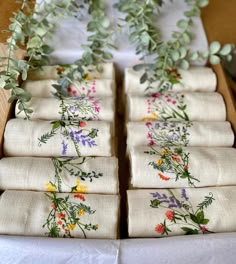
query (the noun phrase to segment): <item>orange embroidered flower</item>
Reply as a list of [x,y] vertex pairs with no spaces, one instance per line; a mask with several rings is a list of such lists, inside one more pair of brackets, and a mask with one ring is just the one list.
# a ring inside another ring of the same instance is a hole
[[74,230],[75,226],[75,224],[68,224],[68,229],[70,230]]
[[156,224],[155,230],[157,233],[161,233],[161,235],[164,231],[164,226],[162,224],[158,224],[157,226]]
[[85,201],[85,199],[84,195],[80,194],[75,194],[74,196],[75,198],[79,198],[80,200]]
[[163,173],[158,173],[158,175],[160,178],[161,179],[165,181],[171,180],[170,179],[170,177],[168,177],[162,174]]
[[164,149],[165,150],[162,150],[161,154],[164,155],[168,154],[168,150]]
[[167,218],[171,221],[174,219],[174,212],[172,210],[168,210],[168,212],[167,210],[165,214]]
[[62,67],[57,67],[56,69],[58,73],[61,73],[65,71],[66,70]]
[[85,210],[84,209],[80,209],[78,214],[79,216],[80,217],[84,215],[85,214]]
[[159,167],[163,162],[163,160],[162,159],[158,159],[156,162]]

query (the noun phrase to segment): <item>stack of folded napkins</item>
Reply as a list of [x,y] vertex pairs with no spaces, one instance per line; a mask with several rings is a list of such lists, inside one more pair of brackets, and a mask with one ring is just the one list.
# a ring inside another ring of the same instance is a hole
[[[212,69],[205,67],[193,67],[186,71],[179,69],[180,82],[171,86],[171,91],[158,92],[159,82],[152,83],[153,89],[146,90],[147,83],[140,84],[140,78],[143,72],[136,72],[132,69],[126,69],[124,88],[127,98],[127,108],[126,112],[127,124],[127,154],[129,155],[131,171],[131,190],[128,190],[128,207],[129,237],[159,237],[169,235],[194,234],[231,231],[236,231],[236,224],[231,220],[236,212],[233,200],[236,195],[234,172],[236,168],[236,150],[232,148],[234,141],[234,133],[229,122],[226,121],[226,107],[222,96],[216,92],[216,77]],[[226,219],[222,224],[222,214]],[[134,190],[138,188],[144,190]]]
[[34,111],[29,122],[23,119],[23,113],[19,113],[18,103],[15,107],[16,118],[9,121],[6,126],[4,137],[4,157],[0,161],[0,189],[5,191],[2,195],[0,201],[1,212],[6,212],[0,216],[0,234],[59,237],[100,238],[116,239],[118,235],[119,211],[119,205],[118,162],[115,156],[115,136],[114,132],[115,108],[115,89],[114,70],[112,64],[104,64],[102,73],[88,67],[87,79],[83,82],[75,81],[68,86],[66,96],[54,96],[56,91],[52,85],[73,66],[45,66],[39,71],[29,73],[29,78],[23,85],[24,89],[30,92],[33,96],[28,106]]

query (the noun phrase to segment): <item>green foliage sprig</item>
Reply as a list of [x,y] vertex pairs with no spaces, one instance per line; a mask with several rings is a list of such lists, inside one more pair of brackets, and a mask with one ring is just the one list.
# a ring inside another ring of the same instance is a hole
[[[50,3],[44,3],[43,7],[41,6],[43,1],[36,5],[34,10],[30,4],[31,0],[23,0],[22,4],[18,12],[14,13],[14,17],[10,19],[12,23],[11,23],[7,32],[9,32],[10,36],[7,40],[7,46],[8,52],[7,56],[1,58],[1,67],[2,69],[0,73],[0,87],[11,91],[11,96],[9,99],[9,103],[17,100],[19,112],[23,111],[28,120],[32,111],[27,105],[27,103],[31,98],[31,94],[26,91],[19,86],[19,77],[26,81],[28,70],[37,68],[48,63],[49,62],[48,57],[52,50],[49,46],[45,44],[45,39],[51,37],[55,27],[58,17],[62,16],[62,14],[69,16],[73,15],[79,7],[76,2],[76,0],[71,0],[53,1]],[[25,59],[19,60],[14,57],[14,52],[19,49],[19,46],[26,46],[26,52]]]

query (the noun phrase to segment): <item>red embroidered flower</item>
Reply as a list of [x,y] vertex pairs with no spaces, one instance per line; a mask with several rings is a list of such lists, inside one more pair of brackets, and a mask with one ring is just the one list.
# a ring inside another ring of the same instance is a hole
[[150,132],[147,134],[147,138],[152,138],[152,134]]
[[164,226],[161,224],[157,224],[155,228],[155,230],[157,233],[161,233],[161,235],[164,231]]
[[61,220],[57,222],[58,225],[62,225],[62,221]]
[[75,90],[73,90],[72,93],[73,95],[77,95],[77,91]]
[[67,216],[65,214],[58,212],[57,215],[58,218],[65,218]]
[[70,93],[72,92],[72,88],[70,86],[67,88],[67,92]]
[[162,174],[163,173],[158,173],[158,175],[160,178],[161,179],[165,181],[171,180],[170,179],[170,177],[168,177]]
[[52,204],[51,207],[52,209],[56,209],[56,205],[54,204]]
[[171,102],[173,103],[171,104],[174,104],[175,106],[176,102],[175,100]]
[[179,157],[175,156],[171,158],[173,159],[172,160],[177,162],[178,164],[181,160]]
[[79,198],[80,200],[85,201],[85,199],[84,195],[80,194],[75,194],[74,196],[75,198]]
[[82,121],[79,123],[80,128],[81,127],[85,127],[86,126],[86,122]]
[[188,170],[188,165],[184,165],[184,169],[187,170]]
[[153,98],[158,98],[162,95],[159,93],[155,93],[151,95]]
[[168,212],[167,210],[165,214],[167,218],[168,219],[171,221],[174,219],[174,212],[172,210],[168,210]]

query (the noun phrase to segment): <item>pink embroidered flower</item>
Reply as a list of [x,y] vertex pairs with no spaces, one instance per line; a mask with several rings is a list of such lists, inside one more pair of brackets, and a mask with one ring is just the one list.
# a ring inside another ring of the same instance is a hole
[[161,94],[159,93],[155,93],[151,95],[153,98],[160,98],[161,96]]
[[85,201],[85,199],[84,195],[80,194],[75,194],[74,196],[75,198],[79,198],[80,200]]
[[85,87],[82,87],[83,92],[85,89]]
[[147,134],[147,138],[151,138],[150,139],[152,138],[152,134],[150,132]]
[[52,204],[51,207],[52,209],[56,209],[56,205],[54,204]]
[[201,226],[201,231],[204,233],[208,231],[209,230],[205,227],[207,226]]
[[152,126],[152,123],[150,122],[146,122],[146,126],[149,126],[147,127]]
[[165,214],[167,218],[168,219],[171,221],[173,221],[174,217],[174,212],[172,210],[168,210],[168,212],[167,210]]
[[73,89],[72,94],[76,96],[77,95],[77,91],[75,89],[74,91]]
[[188,165],[184,165],[184,169],[187,170],[188,170]]
[[95,112],[99,113],[100,111],[100,107],[95,107]]
[[153,140],[150,140],[149,145],[152,146],[155,144]]
[[155,228],[155,230],[157,233],[161,233],[161,235],[164,231],[164,226],[161,224],[157,224]]
[[171,104],[174,104],[175,106],[176,102],[175,100],[171,102],[173,103]]
[[93,104],[95,106],[99,105],[98,104],[98,101],[94,101]]
[[169,98],[168,97],[166,101],[168,102],[171,102],[171,99]]

